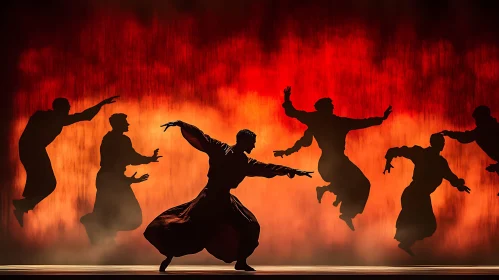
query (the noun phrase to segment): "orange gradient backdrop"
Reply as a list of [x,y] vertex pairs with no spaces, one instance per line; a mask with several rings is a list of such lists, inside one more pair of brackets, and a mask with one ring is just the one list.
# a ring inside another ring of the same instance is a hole
[[[477,104],[488,104],[496,113],[499,103],[493,99],[499,78],[499,48],[482,44],[459,54],[446,40],[418,42],[408,25],[385,43],[386,53],[377,61],[379,40],[371,27],[358,23],[346,23],[338,27],[315,30],[311,38],[299,37],[292,22],[283,24],[274,50],[268,51],[256,37],[261,22],[257,21],[245,32],[204,44],[197,44],[198,35],[190,18],[168,22],[155,19],[145,26],[130,16],[115,17],[99,16],[86,23],[81,31],[73,35],[75,45],[67,48],[48,44],[44,47],[27,49],[22,55],[18,65],[23,85],[15,97],[10,160],[16,169],[13,198],[21,197],[26,175],[19,160],[17,142],[31,114],[40,109],[49,109],[54,98],[63,96],[69,99],[73,113],[83,110],[113,95],[120,95],[118,102],[105,106],[93,120],[67,127],[47,149],[58,181],[56,190],[25,217],[24,228],[20,228],[13,218],[5,225],[16,239],[48,262],[99,262],[101,255],[90,247],[79,218],[92,210],[95,194],[95,177],[99,167],[99,148],[102,138],[110,129],[108,118],[112,113],[125,112],[131,125],[128,134],[138,153],[151,156],[155,148],[160,148],[161,162],[127,169],[126,175],[149,173],[149,181],[132,186],[143,210],[143,225],[135,231],[120,233],[117,240],[122,258],[130,262],[158,262],[162,257],[142,236],[144,228],[157,215],[166,209],[194,198],[207,181],[208,157],[188,145],[175,127],[163,132],[161,124],[178,119],[194,124],[213,137],[232,144],[239,129],[248,128],[257,133],[257,145],[251,156],[259,160],[314,171],[313,178],[248,178],[233,192],[257,217],[261,224],[260,245],[250,259],[251,263],[338,264],[348,259],[360,264],[390,264],[411,261],[393,239],[402,191],[411,181],[413,164],[407,159],[394,159],[392,174],[383,175],[384,155],[389,147],[408,145],[428,146],[430,134],[446,129],[470,129],[475,127],[470,113]],[[499,176],[486,172],[485,167],[492,162],[475,144],[461,145],[448,138],[443,154],[455,174],[465,179],[472,194],[459,193],[446,180],[431,197],[439,226],[434,236],[416,244],[413,250],[426,259],[468,259],[477,254],[493,258],[497,235]],[[273,157],[272,150],[290,148],[302,135],[306,127],[285,116],[282,108],[283,90],[286,85],[293,86],[291,98],[298,109],[311,110],[318,97],[332,97],[337,115],[359,118],[381,115],[390,104],[394,112],[382,125],[349,133],[345,153],[370,179],[372,187],[365,211],[354,220],[356,231],[352,233],[339,218],[338,209],[332,206],[333,196],[327,193],[321,205],[316,201],[315,187],[324,183],[317,172],[317,164],[320,154],[317,143],[283,159]],[[220,263],[207,253],[176,259],[174,263]]]

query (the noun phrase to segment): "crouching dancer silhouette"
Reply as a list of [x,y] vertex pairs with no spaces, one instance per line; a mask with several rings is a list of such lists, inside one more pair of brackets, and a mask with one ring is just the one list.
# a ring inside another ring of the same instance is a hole
[[401,243],[397,246],[412,256],[415,256],[410,247],[418,240],[422,240],[433,235],[437,228],[436,219],[433,212],[430,194],[437,189],[444,179],[448,180],[452,185],[462,192],[464,191],[470,193],[470,189],[466,186],[464,179],[459,179],[450,169],[446,160],[440,154],[444,147],[445,140],[442,134],[433,134],[430,138],[430,147],[424,148],[417,146],[409,147],[405,146],[398,148],[390,148],[386,154],[386,165],[383,174],[387,171],[390,173],[392,159],[396,157],[404,157],[412,161],[414,165],[413,181],[404,191],[401,198],[402,209],[396,222],[396,233],[394,238]]
[[80,220],[85,227],[88,236],[92,244],[101,244],[107,242],[113,242],[115,236],[118,231],[130,231],[139,227],[142,223],[142,211],[130,184],[142,182],[148,179],[148,173],[138,178],[135,177],[136,173],[130,177],[125,176],[126,166],[131,165],[140,165],[158,161],[162,156],[158,156],[158,149],[155,150],[153,156],[149,157],[138,154],[132,146],[131,139],[122,133],[128,132],[128,123],[125,114],[119,113],[112,115],[109,119],[112,129],[103,138],[100,148],[101,160],[100,165],[101,167],[96,176],[96,182],[97,192],[93,212],[83,216]]
[[251,177],[256,176],[269,178],[286,175],[293,179],[294,175],[311,177],[311,172],[303,171],[283,166],[263,163],[248,157],[245,153],[251,153],[256,144],[256,134],[246,129],[239,131],[236,137],[236,144],[232,146],[212,138],[193,125],[180,121],[176,121],[162,125],[167,129],[172,126],[180,126],[183,137],[195,148],[209,155],[209,163],[208,182],[198,196],[191,201],[164,211],[149,224],[144,233],[145,238],[167,258],[161,263],[159,270],[164,271],[170,263],[172,258],[200,252],[204,249],[217,258],[227,263],[236,261],[235,270],[255,271],[247,263],[247,259],[257,247],[260,231],[260,227],[256,217],[229,191],[238,187],[245,177]]
[[286,115],[299,121],[308,126],[302,138],[296,142],[294,146],[284,151],[274,151],[275,156],[289,155],[298,151],[302,147],[309,147],[315,138],[322,152],[318,165],[318,170],[323,180],[329,183],[329,185],[316,188],[317,197],[319,204],[326,190],[338,195],[333,205],[337,206],[340,202],[340,217],[353,232],[354,228],[352,220],[357,215],[363,213],[370,191],[370,183],[368,179],[362,172],[344,153],[347,134],[352,130],[362,129],[382,124],[392,112],[391,106],[387,108],[382,117],[373,117],[365,119],[355,119],[338,116],[333,114],[334,106],[330,98],[319,99],[315,104],[316,111],[308,112],[295,109],[290,99],[291,88],[287,87],[284,91],[284,101],[283,105]]
[[61,133],[63,128],[78,122],[92,120],[104,105],[114,103],[117,96],[113,96],[82,112],[70,115],[69,112],[71,107],[68,100],[64,98],[57,98],[53,101],[52,106],[53,110],[41,111],[36,111],[30,118],[19,140],[19,156],[27,175],[24,191],[22,195],[25,198],[18,200],[13,200],[13,204],[15,208],[14,215],[22,228],[24,214],[31,210],[54,191],[57,184],[53,169],[46,148]]

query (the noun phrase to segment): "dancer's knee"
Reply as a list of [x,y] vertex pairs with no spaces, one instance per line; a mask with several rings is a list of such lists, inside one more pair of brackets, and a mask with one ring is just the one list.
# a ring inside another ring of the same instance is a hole
[[259,236],[260,232],[260,227],[259,223],[255,222],[254,222],[252,223],[251,223],[249,227],[251,232],[252,232],[256,235]]

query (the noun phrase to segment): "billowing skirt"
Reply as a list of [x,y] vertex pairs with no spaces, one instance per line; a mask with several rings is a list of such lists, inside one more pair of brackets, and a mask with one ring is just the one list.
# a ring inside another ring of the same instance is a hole
[[328,189],[335,194],[343,201],[340,207],[340,212],[352,218],[359,214],[363,213],[370,193],[370,182],[360,169],[346,156],[342,154],[331,154],[323,152],[318,164],[318,170],[324,181],[331,183]]
[[228,192],[220,193],[211,192],[205,187],[196,198],[191,201],[169,209],[160,214],[149,224],[144,233],[145,238],[165,256],[176,257],[198,253],[204,249],[217,258],[227,263],[246,258],[251,255],[258,245],[260,226],[255,216],[233,195]]
[[142,224],[142,211],[129,182],[123,173],[107,172],[100,170],[97,175],[96,181],[97,191],[93,212],[84,216],[81,221],[87,224],[93,224],[101,230],[118,231],[128,231],[136,229]]
[[396,222],[396,233],[394,238],[400,242],[409,243],[413,243],[418,240],[421,240],[432,235],[436,231],[437,225],[435,216],[433,212],[430,194],[423,192],[416,186],[409,186],[404,191],[401,198],[402,208],[400,213]]

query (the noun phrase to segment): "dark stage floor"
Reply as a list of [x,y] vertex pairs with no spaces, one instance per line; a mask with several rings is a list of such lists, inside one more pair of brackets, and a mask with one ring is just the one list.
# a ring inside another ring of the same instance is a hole
[[167,273],[159,273],[157,265],[4,265],[0,267],[0,275],[6,275],[39,276],[47,275],[56,276],[86,276],[85,278],[96,276],[102,277],[103,275],[110,276],[169,276],[176,278],[182,276],[217,276],[217,279],[224,276],[230,276],[231,279],[237,276],[247,276],[251,275],[255,277],[263,276],[263,278],[273,276],[294,276],[308,279],[313,278],[329,276],[330,277],[335,275],[334,279],[342,278],[346,276],[385,276],[390,277],[404,275],[418,275],[418,279],[423,275],[449,275],[472,276],[499,275],[499,266],[413,266],[401,267],[379,266],[254,266],[257,272],[242,272],[234,271],[233,266],[193,266],[173,265],[169,267]]

